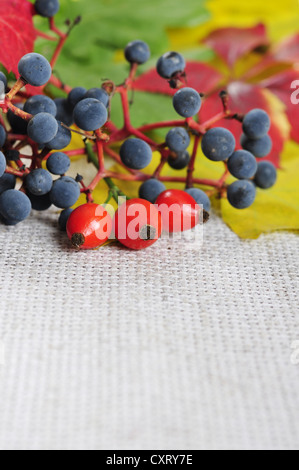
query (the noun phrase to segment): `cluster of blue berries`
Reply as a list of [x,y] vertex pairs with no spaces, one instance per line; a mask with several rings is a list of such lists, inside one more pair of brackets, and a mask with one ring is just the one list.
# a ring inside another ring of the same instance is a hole
[[[70,127],[74,124],[85,133],[100,130],[107,122],[111,96],[104,88],[92,88],[88,90],[82,87],[76,87],[64,98],[53,99],[45,95],[36,95],[29,98],[24,102],[16,102],[15,107],[23,113],[10,108],[7,117],[12,133],[18,135],[27,135],[31,144],[39,149],[40,163],[39,168],[25,169],[22,190],[16,190],[17,179],[15,175],[6,171],[7,165],[16,162],[20,167],[21,157],[19,151],[9,145],[5,128],[0,124],[0,180],[0,217],[6,225],[15,225],[28,217],[32,209],[40,211],[48,209],[52,204],[63,210],[59,219],[60,226],[64,231],[69,216],[80,195],[80,176],[74,179],[66,175],[70,168],[70,157],[62,151],[71,143],[72,134]],[[224,128],[217,127],[208,130],[202,137],[202,153],[210,160],[216,162],[225,162],[229,171],[237,180],[226,188],[228,200],[233,207],[240,209],[248,208],[254,201],[256,196],[256,187],[267,189],[274,185],[277,177],[275,166],[266,161],[257,162],[256,158],[263,158],[271,152],[272,143],[268,134],[271,122],[267,113],[259,109],[254,109],[243,118],[242,150],[236,150],[236,142],[232,133]],[[178,115],[184,118],[185,125],[172,128],[166,133],[165,140],[161,147],[167,150],[168,165],[173,169],[180,170],[188,167],[190,160],[189,148],[191,141],[191,130],[187,121],[198,114],[202,105],[202,97],[194,88],[184,87],[177,90],[173,97],[173,106]],[[52,72],[50,64],[42,55],[35,53],[28,53],[20,61],[18,67],[21,83],[38,87],[45,85],[50,79]],[[151,146],[140,138],[130,137],[123,142],[119,152],[122,163],[128,168],[134,170],[144,170],[152,161],[153,151]],[[168,81],[171,87],[178,88],[186,66],[184,58],[178,52],[168,52],[158,59],[157,71],[160,76]],[[125,57],[132,64],[144,64],[150,57],[150,48],[142,40],[130,42],[125,49]],[[154,177],[143,182],[139,189],[139,196],[153,203],[166,188],[162,182]],[[59,1],[36,0],[35,10],[42,16],[51,17],[59,10]],[[212,203],[206,193],[198,188],[185,189],[209,213]],[[7,89],[7,77],[0,71],[0,80]],[[46,156],[45,169],[41,164]]]

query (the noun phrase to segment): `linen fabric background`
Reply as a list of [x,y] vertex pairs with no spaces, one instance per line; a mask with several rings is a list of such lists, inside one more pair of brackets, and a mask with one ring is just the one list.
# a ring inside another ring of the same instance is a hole
[[256,241],[241,241],[215,215],[204,230],[204,244],[165,240],[140,253],[125,250],[119,246],[109,246],[93,252],[78,252],[71,250],[65,236],[57,230],[57,213],[35,215],[16,228],[1,227],[0,363],[0,448],[5,450],[152,449],[299,449],[299,396],[298,259],[299,237],[291,233],[266,234]]

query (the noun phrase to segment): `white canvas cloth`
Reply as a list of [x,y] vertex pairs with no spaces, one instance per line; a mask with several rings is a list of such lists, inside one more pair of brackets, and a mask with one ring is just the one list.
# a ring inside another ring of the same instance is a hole
[[205,228],[203,248],[187,246],[183,243],[164,240],[147,250],[139,253],[112,246],[90,252],[77,252],[70,249],[65,237],[56,228],[57,214],[35,215],[16,228],[1,227],[0,234],[0,346],[0,449],[69,449],[299,449],[299,353],[298,305],[299,237],[291,233],[279,233],[263,236],[257,241],[241,241],[215,215]]

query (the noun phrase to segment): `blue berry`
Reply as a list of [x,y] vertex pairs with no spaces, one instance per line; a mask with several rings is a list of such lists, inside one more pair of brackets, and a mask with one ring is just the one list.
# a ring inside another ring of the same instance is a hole
[[233,153],[235,149],[236,144],[234,136],[231,132],[224,128],[219,127],[217,128],[213,128],[207,131],[202,140],[202,150],[205,156],[209,159],[213,161],[223,161],[229,158]]
[[253,203],[255,199],[256,195],[256,190],[255,186],[251,181],[245,180],[236,181],[229,186],[227,191],[227,195],[229,203],[234,207],[238,209],[244,209],[250,207]]
[[[12,133],[24,135],[27,133],[27,128],[28,124],[27,121],[16,115],[9,109],[7,115],[8,121],[12,129]],[[13,106],[15,106],[23,111],[24,105],[25,104],[21,103],[17,103]]]
[[173,98],[173,105],[176,112],[181,116],[187,118],[192,117],[198,113],[201,107],[201,98],[198,92],[192,88],[187,87],[181,89],[177,91]]
[[67,98],[67,102],[70,108],[73,109],[75,109],[74,108],[78,102],[82,100],[87,91],[86,88],[82,87],[77,87],[73,89],[72,89]]
[[30,215],[31,209],[31,203],[28,197],[22,192],[15,190],[11,189],[6,191],[1,194],[0,199],[0,213],[3,218],[16,224],[26,219]]
[[257,162],[254,156],[249,152],[245,150],[239,150],[235,152],[231,156],[228,161],[228,169],[232,175],[236,178],[241,179],[249,179],[253,178],[256,173],[257,169]]
[[72,125],[74,121],[73,116],[73,110],[70,106],[68,100],[64,98],[55,98],[54,101],[57,108],[56,119],[59,121],[64,123],[65,125],[70,126]]
[[104,104],[105,107],[107,108],[109,104],[109,96],[107,92],[104,89],[100,88],[91,88],[93,89],[89,89],[85,94],[84,99],[91,98],[95,99],[99,101]]
[[265,136],[269,131],[271,123],[269,116],[264,110],[260,109],[252,109],[249,113],[245,115],[243,122],[243,130],[246,135],[249,139],[259,139]]
[[66,231],[67,223],[70,216],[73,211],[71,208],[70,208],[63,210],[61,213],[58,221],[60,229],[63,231]]
[[14,175],[6,173],[4,173],[2,177],[0,179],[0,195],[4,192],[11,189],[14,189],[16,184],[16,178]]
[[157,63],[157,71],[159,75],[163,78],[170,79],[175,75],[179,73],[184,71],[186,64],[184,59],[182,55],[176,52],[167,52],[161,57],[159,59]]
[[56,152],[51,154],[46,163],[48,171],[55,175],[62,175],[66,173],[69,170],[71,162],[69,156],[64,153],[60,152]]
[[254,139],[249,139],[244,133],[241,137],[241,146],[246,150],[250,152],[257,158],[262,158],[266,156],[271,152],[272,148],[272,142],[271,138],[267,135],[259,139],[253,140]]
[[65,127],[61,125],[61,123],[57,121],[58,123],[58,130],[56,136],[49,142],[46,145],[47,148],[55,150],[60,150],[66,148],[70,143],[72,138],[72,134],[70,130]]
[[6,159],[3,153],[0,150],[0,178],[4,175],[6,168]]
[[203,205],[204,210],[208,212],[210,212],[211,208],[211,202],[209,198],[205,192],[197,188],[190,188],[185,191],[190,195],[191,195],[198,205]]
[[186,150],[190,143],[190,137],[188,133],[185,128],[180,127],[176,127],[176,128],[171,129],[168,133],[166,137],[166,143],[170,150],[177,153],[182,152]]
[[151,148],[147,143],[140,139],[136,138],[130,138],[123,143],[120,149],[120,156],[123,163],[129,168],[134,169],[139,169],[137,170],[143,169],[148,166],[152,159],[152,152]]
[[0,81],[3,82],[4,86],[4,93],[7,87],[7,79],[6,75],[2,72],[0,70]]
[[166,190],[166,188],[164,184],[158,180],[156,179],[150,179],[144,182],[143,182],[139,189],[139,197],[148,201],[154,204],[157,198],[162,192]]
[[77,201],[80,195],[80,188],[77,182],[72,178],[64,176],[54,182],[50,195],[51,201],[56,207],[63,209],[68,208],[74,205]]
[[187,151],[183,151],[183,152],[177,154],[175,158],[174,158],[170,155],[168,159],[168,163],[170,167],[174,169],[179,170],[183,169],[187,167],[190,161],[190,155]]
[[52,187],[53,183],[52,177],[50,173],[46,170],[42,169],[34,169],[26,178],[26,187],[28,191],[32,194],[36,196],[41,196],[49,193]]
[[38,114],[42,112],[48,113],[56,117],[57,109],[55,102],[50,98],[44,95],[36,95],[31,97],[26,101],[26,102],[24,106],[24,111],[30,114],[34,115]]
[[6,141],[6,137],[7,137],[5,128],[0,124],[0,147],[1,149],[4,145]]
[[48,210],[51,206],[52,204],[49,193],[41,196],[38,196],[34,195],[27,191],[27,195],[31,201],[32,209],[38,211],[44,211]]
[[35,8],[37,12],[40,16],[47,17],[49,18],[54,16],[59,10],[60,6],[58,0],[36,0],[35,3]]
[[50,114],[46,113],[39,113],[32,118],[28,123],[27,132],[29,138],[30,138],[39,144],[45,144],[53,139],[56,135],[58,131],[58,124],[54,116]]
[[100,128],[107,122],[108,116],[107,110],[102,102],[92,98],[82,99],[75,107],[74,112],[74,119],[77,126],[81,129],[87,131],[92,131],[96,130]]
[[125,51],[125,57],[128,62],[133,63],[142,64],[148,61],[150,57],[150,50],[148,45],[144,42],[140,40],[136,40],[131,42],[126,46]]
[[272,187],[276,183],[277,177],[277,171],[275,167],[272,163],[267,161],[263,161],[258,164],[258,168],[256,173],[254,183],[260,188],[264,189],[268,189]]
[[41,86],[46,84],[49,80],[51,76],[52,72],[51,67],[49,63],[46,58],[39,54],[35,53],[29,53],[24,56],[20,59],[18,66],[18,70],[22,78],[28,83],[33,86]]

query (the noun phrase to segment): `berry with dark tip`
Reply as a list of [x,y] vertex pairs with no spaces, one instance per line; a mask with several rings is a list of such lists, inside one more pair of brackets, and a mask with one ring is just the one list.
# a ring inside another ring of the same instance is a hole
[[66,227],[68,236],[75,248],[85,250],[90,249],[94,249],[104,244],[109,238],[112,231],[112,221],[111,217],[104,207],[100,205],[91,203],[87,203],[76,208],[69,216]]
[[126,247],[135,250],[141,250],[151,246],[160,238],[162,231],[162,223],[161,216],[155,205],[144,199],[132,199],[119,206],[114,218],[114,230],[117,240]]

